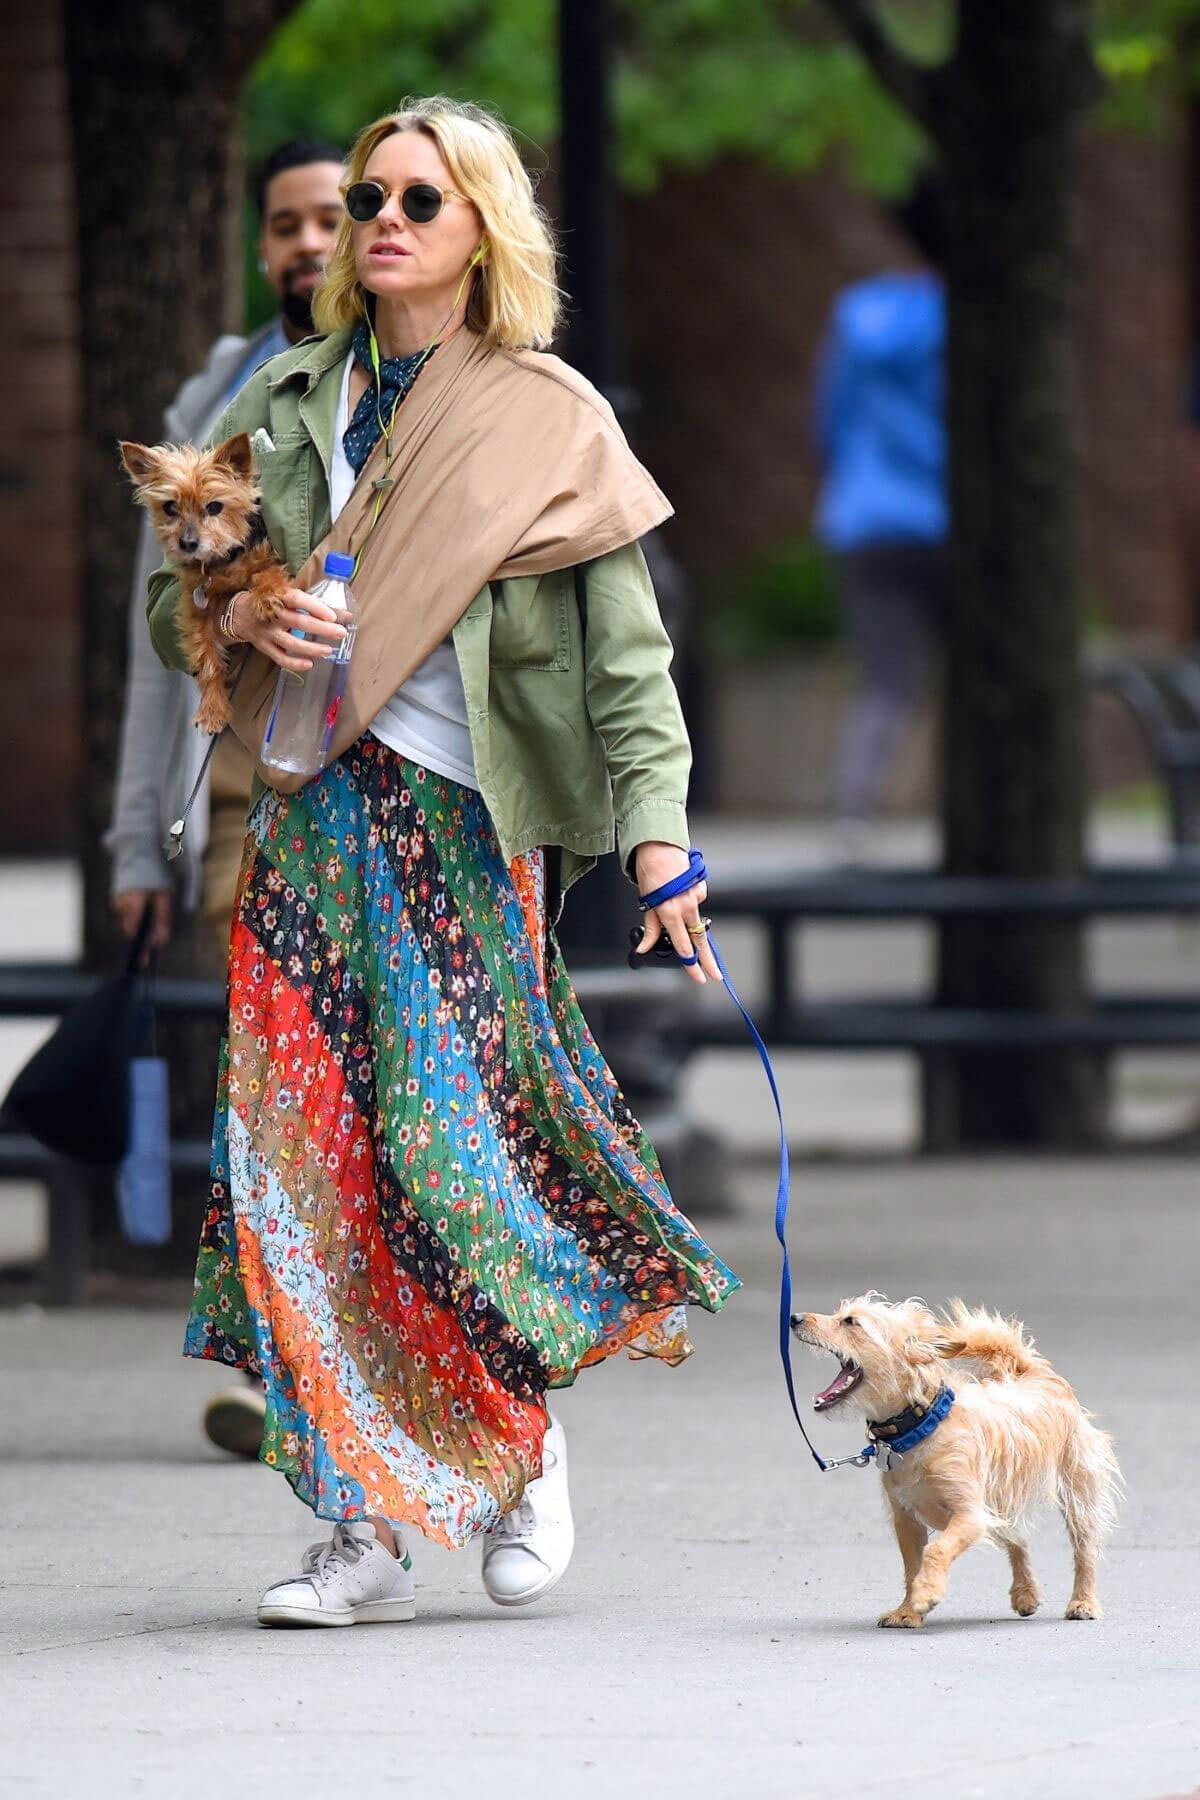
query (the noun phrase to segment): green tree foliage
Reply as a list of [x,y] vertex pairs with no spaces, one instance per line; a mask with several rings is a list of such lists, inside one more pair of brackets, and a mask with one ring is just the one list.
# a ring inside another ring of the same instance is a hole
[[1097,0],[1096,60],[1107,87],[1101,117],[1110,127],[1143,131],[1168,129],[1174,118],[1174,103],[1182,92],[1194,94],[1200,87],[1200,0]]
[[[884,196],[903,193],[927,148],[917,124],[881,88],[818,0],[616,0],[617,51],[615,101],[618,170],[626,186],[646,190],[672,167],[700,168],[720,155],[744,156],[777,170],[804,172],[834,153],[851,179]],[[252,160],[286,137],[317,133],[347,144],[364,123],[411,95],[443,91],[494,106],[520,130],[530,168],[544,167],[557,127],[556,0],[363,0],[304,0],[274,37],[248,84],[244,116],[248,152]],[[1200,0],[1097,0],[1096,59],[1109,84],[1104,113],[1112,124],[1157,128],[1170,116],[1170,96],[1200,78]],[[951,49],[955,0],[881,0],[876,13],[904,53],[934,65]],[[252,316],[265,317],[271,302],[248,260]]]
[[[617,0],[618,60],[615,98],[620,172],[630,186],[649,187],[671,166],[699,167],[720,154],[747,155],[781,169],[809,169],[836,147],[845,154],[854,177],[879,192],[901,192],[923,147],[919,132],[874,81],[817,0]],[[358,127],[408,94],[444,91],[494,105],[528,136],[529,159],[535,166],[557,131],[556,0],[368,0],[304,0],[276,35],[247,86],[247,148],[256,156],[286,136],[313,130],[348,142]],[[1163,97],[1200,78],[1200,0],[1097,0],[1096,59],[1110,86],[1110,103],[1119,115],[1147,123],[1157,117]],[[875,10],[901,49],[921,62],[936,63],[950,49],[954,0],[888,0]]]
[[[557,114],[552,53],[556,0],[440,0],[435,8],[425,0],[306,0],[278,32],[256,68],[245,98],[247,146],[255,157],[283,138],[317,132],[348,143],[363,124],[396,106],[405,95],[441,92],[480,100],[499,109],[534,140],[544,140],[555,131]],[[530,162],[537,162],[538,150],[531,145]]]
[[[618,53],[615,101],[619,171],[630,186],[650,187],[668,166],[699,167],[723,152],[752,156],[781,169],[811,168],[835,144],[845,145],[856,175],[870,186],[893,192],[902,188],[921,141],[914,128],[868,76],[860,60],[808,0],[624,0],[617,8]],[[557,130],[556,0],[444,0],[434,9],[423,0],[306,0],[275,37],[249,85],[245,111],[250,155],[259,155],[283,137],[314,130],[347,141],[361,124],[394,106],[404,94],[444,91],[495,106],[528,137],[529,160],[536,166]],[[895,0],[887,15],[910,53],[937,53],[946,14],[943,0]]]

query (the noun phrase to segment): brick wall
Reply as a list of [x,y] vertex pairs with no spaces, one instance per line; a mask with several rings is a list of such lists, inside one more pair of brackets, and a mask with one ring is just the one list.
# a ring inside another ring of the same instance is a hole
[[1124,636],[1153,640],[1180,640],[1191,634],[1194,612],[1187,546],[1189,531],[1182,418],[1187,377],[1188,206],[1183,146],[1173,137],[1122,138],[1091,143],[1082,197],[1084,281],[1081,323],[1081,392],[1085,498],[1084,526],[1093,613]]
[[727,575],[757,550],[807,525],[817,475],[808,449],[807,404],[814,354],[830,302],[839,285],[870,272],[899,251],[883,215],[827,176],[803,180],[777,178],[730,162],[702,173],[672,176],[653,194],[628,201],[625,218],[630,363],[642,403],[637,422],[638,447],[677,508],[672,540],[701,598],[715,599]]
[[0,784],[0,854],[71,849],[77,841],[79,597],[80,568],[74,513],[78,390],[75,332],[76,278],[65,82],[58,8],[52,3],[10,9],[3,28],[6,84],[0,119],[0,158],[6,171],[5,230],[0,245],[0,530],[10,563],[0,587],[4,656],[0,757],[7,776]]

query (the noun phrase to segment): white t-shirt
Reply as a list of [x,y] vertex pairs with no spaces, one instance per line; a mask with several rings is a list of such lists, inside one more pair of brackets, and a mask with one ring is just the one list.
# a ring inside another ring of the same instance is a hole
[[[436,647],[376,714],[369,727],[373,735],[411,761],[473,789],[478,789],[461,675],[451,637]],[[335,520],[348,499],[357,478],[344,452],[342,437],[348,422],[349,379],[355,358],[351,352],[343,368],[331,465],[331,514]]]

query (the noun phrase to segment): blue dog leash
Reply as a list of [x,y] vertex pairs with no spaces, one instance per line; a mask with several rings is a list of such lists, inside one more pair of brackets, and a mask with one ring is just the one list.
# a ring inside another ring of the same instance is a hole
[[[782,1252],[779,1316],[779,1348],[791,1409],[805,1443],[820,1471],[837,1465],[822,1458],[810,1440],[798,1406],[791,1359],[791,1330],[792,1284],[786,1232],[790,1194],[790,1161],[780,1096],[775,1075],[766,1044],[733,985],[718,946],[709,933],[709,945],[730,996],[741,1015],[764,1068],[775,1105],[779,1129],[779,1172],[775,1210],[775,1230]],[[707,880],[707,871],[700,851],[689,851],[689,870],[638,899],[643,913]],[[640,956],[634,947],[641,937],[640,928],[631,933],[630,966],[645,967],[653,955],[691,967],[699,962],[699,952],[681,958],[665,936],[659,941],[669,946],[669,955],[656,951]],[[840,1459],[849,1463],[858,1459]]]
[[[892,1456],[899,1457],[930,1437],[950,1411],[956,1398],[950,1387],[943,1387],[922,1417],[909,1429],[891,1441],[876,1436],[856,1455],[827,1460],[822,1458],[808,1436],[797,1401],[791,1357],[792,1284],[787,1239],[787,1226],[790,1192],[790,1162],[780,1095],[767,1047],[750,1014],[737,993],[715,939],[708,933],[709,945],[728,992],[743,1019],[764,1068],[775,1106],[779,1128],[779,1173],[775,1211],[775,1231],[781,1250],[779,1325],[779,1349],[791,1409],[807,1448],[821,1472],[844,1466],[867,1467],[874,1458],[882,1470],[890,1469]],[[643,913],[707,880],[707,871],[700,851],[690,850],[688,870],[638,899]],[[634,927],[628,961],[633,968],[645,967],[653,959],[692,967],[699,962],[699,951],[686,958],[679,955],[665,933],[650,953],[638,953],[642,930]]]

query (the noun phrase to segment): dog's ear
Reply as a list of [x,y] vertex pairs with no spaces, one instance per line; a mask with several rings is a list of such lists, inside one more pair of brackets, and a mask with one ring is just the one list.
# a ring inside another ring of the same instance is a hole
[[921,1300],[911,1300],[906,1303],[909,1310],[909,1334],[904,1338],[903,1352],[908,1362],[914,1365],[924,1365],[936,1360],[943,1352],[944,1326]]
[[250,438],[247,433],[241,432],[227,440],[216,448],[213,454],[215,462],[226,467],[238,478],[247,479],[251,475],[253,458]]
[[159,452],[155,448],[128,441],[121,441],[118,446],[121,460],[132,481],[139,486],[143,485],[157,473],[161,465]]

